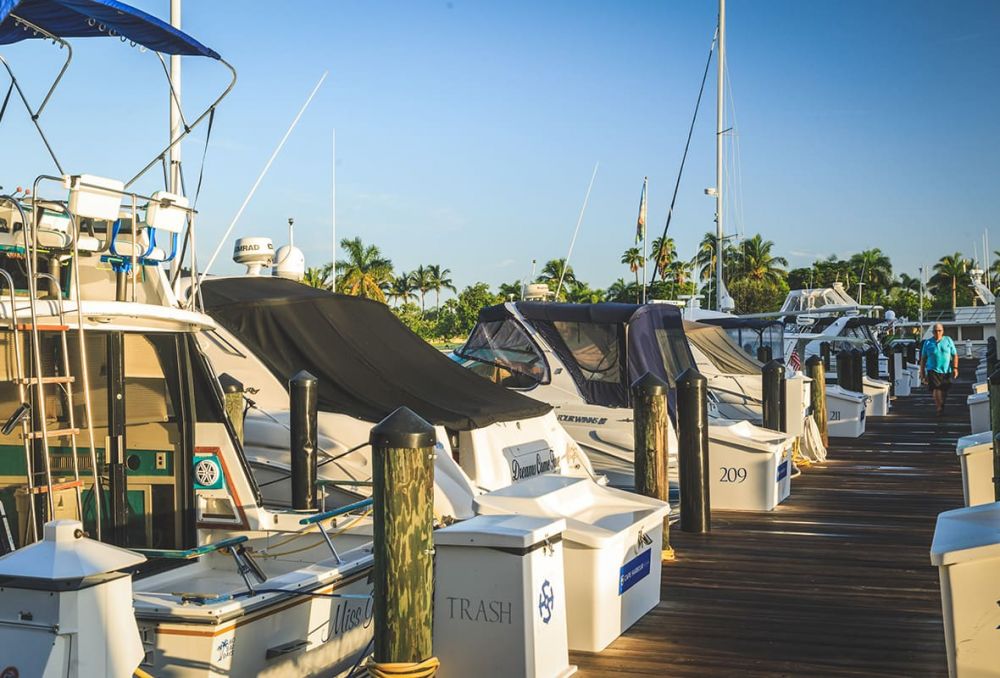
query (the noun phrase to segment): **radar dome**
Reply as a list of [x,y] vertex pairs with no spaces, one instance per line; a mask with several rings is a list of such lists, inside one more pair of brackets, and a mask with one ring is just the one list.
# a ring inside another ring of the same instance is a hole
[[236,240],[232,259],[237,263],[247,266],[247,275],[259,275],[262,269],[271,266],[274,256],[274,249],[271,239],[263,237],[244,237]]
[[891,322],[896,319],[896,314],[892,309],[885,311],[884,318],[886,321]]
[[284,245],[278,249],[273,261],[272,276],[288,279],[301,282],[304,276],[305,270],[305,258],[303,252],[298,248],[292,245]]

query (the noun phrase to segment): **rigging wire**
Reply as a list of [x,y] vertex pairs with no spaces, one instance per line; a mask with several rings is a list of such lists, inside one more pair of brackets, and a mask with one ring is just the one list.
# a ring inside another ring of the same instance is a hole
[[[694,129],[704,92],[708,74],[718,38],[718,26],[713,36],[696,103],[695,109],[689,129],[672,197],[661,238],[660,245],[653,257],[654,262],[659,260],[666,240],[674,209]],[[654,266],[649,284],[650,288],[655,282],[658,267]]]

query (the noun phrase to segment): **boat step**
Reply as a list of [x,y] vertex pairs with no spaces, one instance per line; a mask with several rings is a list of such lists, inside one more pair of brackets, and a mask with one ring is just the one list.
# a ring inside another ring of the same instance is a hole
[[274,658],[288,655],[305,649],[308,645],[308,641],[304,639],[300,639],[266,649],[266,659],[270,660]]
[[[83,480],[73,480],[60,483],[53,483],[52,487],[52,491],[58,491],[66,489],[70,489],[83,487]],[[43,494],[48,492],[48,489],[46,485],[39,485],[30,489],[33,494]]]
[[[75,382],[75,377],[71,376],[54,376],[50,377],[41,377],[41,384],[66,384]],[[38,377],[26,377],[22,378],[13,379],[13,383],[20,384],[36,384],[40,381]]]
[[30,323],[20,323],[15,326],[20,331],[31,331],[33,327],[36,331],[47,332],[64,332],[69,330],[69,325],[55,324],[50,325],[42,324],[33,325]]
[[[63,436],[76,435],[80,433],[80,428],[66,428],[64,429],[54,429],[46,431],[46,437],[52,438],[53,437],[59,437]],[[33,431],[29,433],[28,437],[34,439],[38,439],[43,437],[43,433],[40,431]]]

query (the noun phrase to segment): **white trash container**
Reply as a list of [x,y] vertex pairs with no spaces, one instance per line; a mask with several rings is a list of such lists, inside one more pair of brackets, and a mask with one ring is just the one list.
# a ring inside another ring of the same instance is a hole
[[785,383],[784,403],[785,409],[786,432],[791,436],[798,437],[804,435],[804,418],[810,414],[811,401],[810,397],[813,380],[800,372],[796,372],[791,376],[786,378]]
[[713,509],[764,511],[772,510],[790,494],[791,460],[795,438],[784,433],[755,426],[746,421],[712,420],[709,427],[710,504]]
[[973,393],[988,393],[988,381],[981,381],[973,384]]
[[567,523],[562,519],[515,516],[478,516],[435,531],[435,572],[433,652],[442,662],[437,674],[441,678],[475,676],[482,678],[532,677],[559,678],[572,675],[577,668],[568,664],[567,627],[562,535]]
[[906,397],[911,395],[912,384],[909,371],[904,368],[902,354],[897,353],[893,353],[892,358],[893,359],[894,371],[893,391],[895,396],[900,397]]
[[963,437],[958,440],[956,447],[956,453],[959,457],[962,469],[963,491],[966,507],[995,502],[993,479],[993,435],[991,429]]
[[827,419],[828,433],[829,437],[838,437],[857,438],[865,433],[865,415],[868,396],[853,391],[849,391],[837,385],[826,387]]
[[989,395],[987,391],[983,393],[974,393],[968,396],[966,400],[970,412],[971,430],[972,433],[979,433],[991,429],[990,418]]
[[930,555],[931,563],[939,568],[942,607],[949,674],[952,678],[976,678],[997,675],[1000,668],[1000,630],[1000,607],[997,603],[1000,598],[1000,502],[942,512],[938,517]]
[[567,526],[563,539],[569,650],[600,652],[660,601],[661,580],[662,524],[669,507],[665,502],[599,485],[589,479],[545,474],[525,480],[475,498],[476,512],[483,514],[515,514],[565,518]]
[[890,385],[887,381],[876,380],[863,375],[863,390],[864,394],[870,397],[866,407],[866,414],[869,416],[887,416],[889,412],[889,395]]

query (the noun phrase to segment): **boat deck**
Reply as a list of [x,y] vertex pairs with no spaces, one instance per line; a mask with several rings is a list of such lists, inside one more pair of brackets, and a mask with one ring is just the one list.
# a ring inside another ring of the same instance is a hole
[[791,496],[772,513],[714,512],[710,535],[694,535],[672,530],[671,539],[678,561],[663,566],[662,602],[601,654],[570,653],[584,678],[618,674],[636,676],[948,676],[937,571],[928,559],[937,513],[963,505],[961,471],[955,451],[956,440],[970,431],[965,397],[970,393],[975,361],[962,360],[962,378],[953,386],[945,416],[936,418],[930,394],[921,388],[908,398],[895,399],[891,416],[870,419],[863,438],[831,440],[829,462],[806,469],[793,482]]

